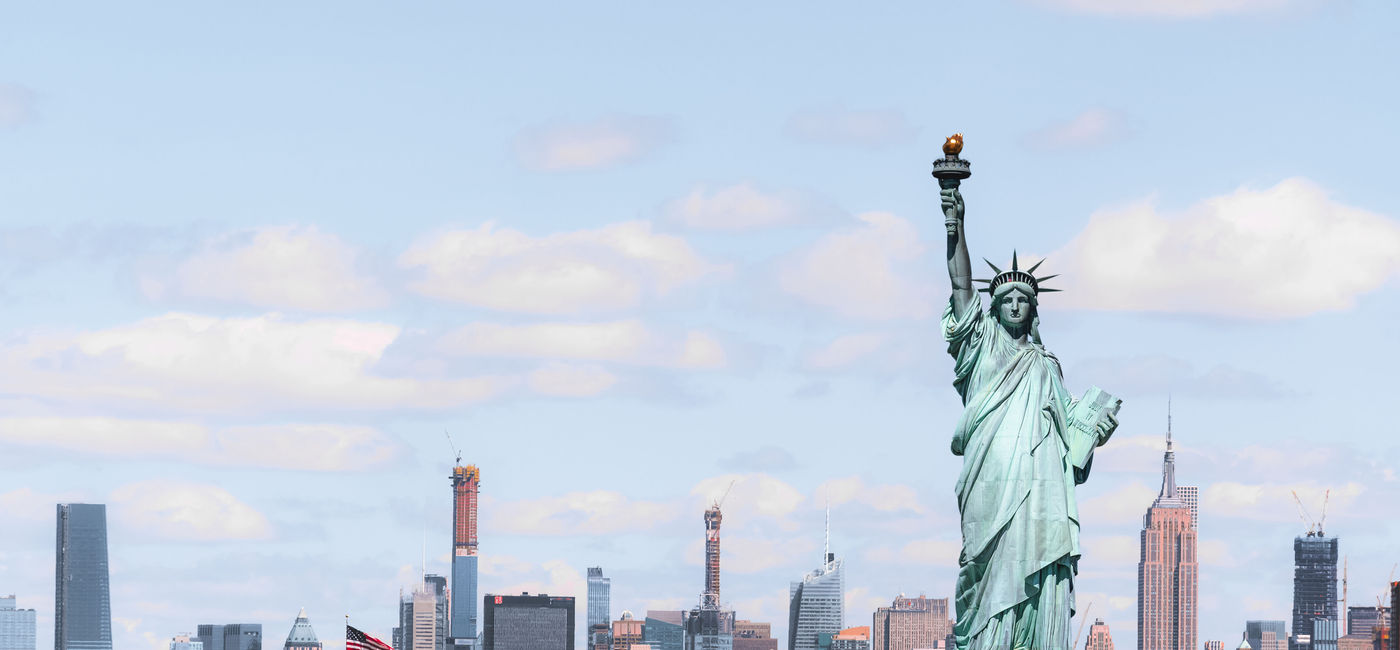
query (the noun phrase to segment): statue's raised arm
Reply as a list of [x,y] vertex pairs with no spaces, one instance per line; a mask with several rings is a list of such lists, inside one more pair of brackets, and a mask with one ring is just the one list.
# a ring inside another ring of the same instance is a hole
[[977,304],[975,291],[972,285],[970,258],[966,242],[964,227],[965,205],[959,190],[960,181],[970,175],[970,166],[968,162],[957,157],[962,147],[962,134],[956,134],[947,139],[943,147],[945,158],[934,163],[933,175],[938,179],[947,235],[947,260],[952,292],[952,308],[955,319],[961,319],[967,310]]

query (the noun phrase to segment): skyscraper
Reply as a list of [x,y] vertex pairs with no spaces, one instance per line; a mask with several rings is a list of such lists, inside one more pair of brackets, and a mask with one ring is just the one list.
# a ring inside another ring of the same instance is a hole
[[901,593],[889,607],[877,608],[873,616],[870,637],[870,650],[911,650],[937,647],[952,631],[953,622],[949,615],[949,602],[947,598],[930,599],[921,594],[918,598],[907,598]]
[[1140,560],[1138,568],[1138,650],[1195,650],[1197,642],[1198,596],[1197,534],[1194,525],[1193,509],[1181,498],[1175,481],[1170,409],[1169,408],[1162,485],[1159,495],[1145,515],[1143,528],[1140,534]]
[[322,650],[322,644],[317,638],[309,622],[305,608],[301,608],[284,644],[283,650]]
[[448,650],[448,605],[447,580],[443,576],[427,574],[424,578],[423,584],[407,594],[400,593],[399,606],[399,624],[391,632],[395,650]]
[[1288,640],[1285,622],[1276,620],[1251,620],[1246,622],[1246,627],[1244,637],[1253,650],[1286,650]]
[[703,605],[688,612],[684,624],[685,632],[683,650],[732,650],[735,618],[733,611]]
[[844,604],[843,561],[838,559],[829,550],[830,532],[828,510],[826,536],[821,566],[804,576],[801,580],[790,583],[788,650],[817,650],[820,635],[836,635],[844,626]]
[[613,622],[611,628],[612,650],[630,650],[636,644],[644,644],[644,621],[635,619],[631,611],[624,610],[621,615],[621,619]]
[[706,534],[705,541],[705,588],[702,594],[702,605],[718,608],[720,600],[720,533],[722,518],[722,514],[718,501],[713,506],[705,511],[704,518]]
[[571,597],[552,597],[546,594],[509,596],[488,594],[484,598],[484,625],[481,640],[485,650],[574,650],[575,599]]
[[1385,606],[1378,608],[1374,606],[1350,606],[1347,612],[1347,635],[1364,636],[1369,639],[1372,635],[1372,630],[1378,626],[1388,626],[1390,608]]
[[34,609],[17,609],[15,595],[0,597],[0,650],[36,650],[36,614]]
[[772,637],[770,623],[745,620],[736,620],[734,626],[733,650],[777,650],[778,640]]
[[[1294,586],[1292,616],[1292,635],[1289,640],[1289,650],[1309,650],[1314,648],[1314,637],[1318,636],[1314,622],[1320,619],[1330,621],[1335,624],[1338,618],[1337,562],[1338,558],[1338,538],[1328,538],[1321,530],[1294,538]],[[1326,647],[1317,646],[1315,650],[1331,650],[1330,646]],[[1331,636],[1334,642],[1336,637],[1333,632]]]
[[607,625],[611,620],[610,595],[610,578],[604,577],[601,567],[588,567],[587,572],[587,616],[586,625],[590,627],[599,624]]
[[104,504],[57,504],[57,518],[54,650],[112,650],[108,560],[105,509]]
[[449,634],[453,646],[465,649],[474,649],[478,647],[478,544],[477,535],[478,499],[480,476],[479,469],[473,465],[461,466],[459,455],[458,465],[454,466],[451,477],[454,501],[453,518],[453,554],[452,558],[451,611]]
[[1088,637],[1086,643],[1085,650],[1113,650],[1114,646],[1111,637],[1109,627],[1101,618],[1097,618],[1090,628]]
[[251,624],[201,624],[197,626],[197,633],[195,639],[201,642],[203,650],[261,650],[262,625],[257,623]]
[[650,645],[654,650],[683,650],[684,640],[684,612],[677,610],[649,610],[646,615],[643,632],[645,643]]

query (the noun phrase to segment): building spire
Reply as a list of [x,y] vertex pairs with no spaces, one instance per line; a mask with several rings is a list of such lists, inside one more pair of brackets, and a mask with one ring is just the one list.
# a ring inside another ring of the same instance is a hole
[[825,532],[824,543],[824,547],[822,559],[822,566],[825,567],[830,563],[830,514],[829,493],[826,498]]
[[1159,500],[1177,498],[1174,474],[1174,455],[1172,439],[1171,404],[1171,398],[1169,394],[1167,417],[1166,448],[1164,455],[1163,482]]

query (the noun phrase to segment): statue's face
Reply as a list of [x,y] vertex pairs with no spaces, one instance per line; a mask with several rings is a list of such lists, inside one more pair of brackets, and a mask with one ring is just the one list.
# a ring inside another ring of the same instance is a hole
[[1019,326],[1028,323],[1031,317],[1032,309],[1032,303],[1031,296],[1018,289],[1013,289],[1000,299],[997,308],[997,316],[1001,323],[1009,327]]

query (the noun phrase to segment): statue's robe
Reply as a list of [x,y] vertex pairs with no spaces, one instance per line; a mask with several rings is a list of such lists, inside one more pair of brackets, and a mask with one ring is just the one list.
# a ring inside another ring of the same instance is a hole
[[1073,487],[1088,477],[1089,461],[1077,468],[1067,455],[1074,435],[1086,435],[1065,423],[1074,400],[1064,388],[1059,360],[1037,343],[1017,343],[990,313],[982,310],[980,298],[959,318],[954,318],[951,301],[942,318],[943,331],[955,360],[955,385],[966,407],[952,438],[952,452],[963,457],[963,467],[956,485],[963,540],[956,590],[956,634],[958,650],[1069,649],[1069,623],[1074,611],[1073,582],[1079,556],[1079,525]]

